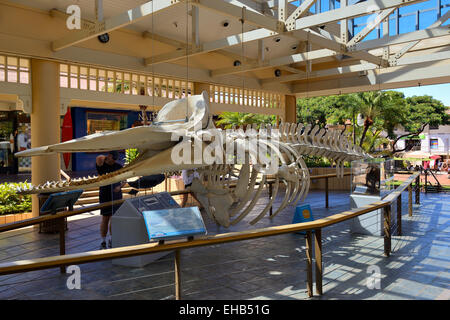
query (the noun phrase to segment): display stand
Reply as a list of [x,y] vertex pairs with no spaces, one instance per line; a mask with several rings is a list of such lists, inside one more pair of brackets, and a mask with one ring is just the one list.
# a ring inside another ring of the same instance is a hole
[[[358,208],[368,205],[381,200],[389,194],[394,189],[391,182],[393,178],[393,160],[378,158],[373,159],[360,160],[352,162],[352,191],[350,197],[350,205],[351,209]],[[354,218],[350,220],[350,229],[352,233],[362,234],[376,236],[383,236],[384,232],[384,225],[383,210],[379,209]]]
[[[67,210],[72,211],[74,205],[83,192],[83,190],[76,190],[67,192],[48,194],[43,194],[43,196],[48,196],[45,201],[43,205],[41,206],[40,213],[46,213],[55,214],[58,212],[65,211]],[[59,232],[60,244],[60,255],[65,255],[65,232],[67,229],[67,218],[61,218],[55,220],[44,222],[40,224],[40,232],[52,232],[54,233]],[[60,266],[61,273],[65,273],[65,266]],[[51,231],[48,231],[50,227]],[[50,222],[52,223],[50,226]]]
[[[137,197],[125,200],[121,206],[111,218],[112,244],[114,248],[126,246],[130,246],[142,244],[150,242],[143,214],[143,212],[148,211],[175,208],[179,208],[178,203],[166,192]],[[142,267],[170,253],[171,252],[160,252],[150,254],[112,260],[114,265],[134,267]]]

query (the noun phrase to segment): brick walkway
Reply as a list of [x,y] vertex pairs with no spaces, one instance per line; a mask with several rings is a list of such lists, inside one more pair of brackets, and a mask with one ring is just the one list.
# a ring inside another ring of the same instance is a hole
[[[435,174],[436,177],[439,182],[442,186],[450,186],[450,175],[447,174],[442,172],[437,172],[439,173]],[[395,176],[395,180],[400,181],[406,181],[409,176],[410,175],[400,174],[396,174]],[[436,184],[436,180],[432,176],[428,176],[428,181],[430,182],[434,185]],[[423,173],[421,176],[421,184],[425,184],[425,176]]]
[[[422,203],[410,219],[407,215],[407,194],[403,198],[403,237],[393,236],[393,252],[389,258],[383,257],[383,238],[351,234],[347,222],[323,229],[324,295],[312,299],[450,299],[450,261],[449,238],[450,194],[421,194]],[[285,235],[184,250],[181,254],[182,284],[182,298],[203,300],[216,299],[308,299],[306,293],[306,278],[305,241],[302,235],[295,234]],[[68,290],[66,286],[67,276],[59,274],[59,268],[4,276],[0,276],[0,299],[174,299],[173,252],[143,268],[129,268],[112,265],[111,260],[81,265],[81,290]],[[42,235],[30,228],[0,234],[0,262],[19,260],[54,255],[58,254],[58,235]],[[67,234],[67,253],[97,250],[99,245],[98,224],[100,219],[98,213],[90,213],[69,222],[69,230]],[[315,218],[328,216],[349,208],[348,193],[334,192],[330,194],[330,209],[324,209],[324,195],[320,192],[311,192],[306,201],[311,204]],[[206,217],[207,231],[211,234],[290,223],[292,219],[292,208],[288,208],[273,220],[264,219],[254,226],[243,223],[228,230],[217,227]],[[367,289],[368,266],[377,266],[381,272],[381,289]],[[262,207],[267,199],[263,196],[257,205]]]

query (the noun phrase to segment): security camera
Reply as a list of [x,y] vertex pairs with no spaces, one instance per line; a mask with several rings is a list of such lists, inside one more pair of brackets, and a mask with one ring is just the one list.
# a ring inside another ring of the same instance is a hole
[[109,42],[110,38],[108,33],[106,33],[98,36],[98,40],[102,43],[106,43]]

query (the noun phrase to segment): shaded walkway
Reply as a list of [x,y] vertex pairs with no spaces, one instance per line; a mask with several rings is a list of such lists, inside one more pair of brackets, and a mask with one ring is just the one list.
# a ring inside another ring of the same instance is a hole
[[[449,240],[450,194],[421,194],[422,204],[411,219],[407,215],[407,193],[403,197],[403,237],[393,236],[393,253],[388,259],[383,256],[383,238],[350,234],[348,221],[323,229],[324,295],[312,299],[450,299],[450,259]],[[182,250],[182,299],[306,299],[306,274],[305,239],[296,233],[278,236],[190,249]],[[81,265],[81,290],[68,290],[66,286],[67,275],[59,275],[59,268],[5,276],[0,276],[0,299],[174,299],[173,252],[143,268],[129,268],[112,265],[111,260]],[[0,262],[12,261],[58,254],[58,235],[41,235],[31,228],[0,234]],[[98,224],[100,220],[98,213],[83,214],[84,219],[70,221],[67,236],[67,253],[97,250],[99,245]],[[324,209],[324,195],[320,192],[311,192],[306,201],[311,204],[315,218],[325,217],[349,208],[348,193],[330,193],[330,209]],[[286,224],[292,222],[292,208],[288,208],[272,220],[265,218],[254,226],[242,223],[227,230],[217,226],[205,216],[205,221],[209,234]],[[367,289],[368,266],[379,266],[381,273],[381,289]],[[257,205],[261,208],[267,200],[263,195]]]

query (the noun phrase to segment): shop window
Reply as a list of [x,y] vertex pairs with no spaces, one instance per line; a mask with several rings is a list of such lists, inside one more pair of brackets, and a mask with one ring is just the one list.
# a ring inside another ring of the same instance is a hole
[[430,149],[434,150],[438,149],[438,139],[430,139]]
[[107,131],[118,131],[127,128],[128,119],[127,114],[121,113],[114,113],[92,112],[87,112],[87,135]]
[[14,173],[28,171],[31,169],[31,158],[25,157],[17,158],[12,155],[16,152],[26,150],[31,147],[31,134],[30,119],[29,115],[23,114],[22,112],[8,111],[0,111],[0,173],[8,173],[6,172]]
[[429,127],[430,130],[438,130],[439,128],[439,124],[430,124]]
[[11,139],[13,142],[13,122],[9,118],[8,112],[0,111],[0,173],[6,173],[8,167],[10,167],[13,160],[11,146]]
[[5,74],[6,66],[5,58],[4,56],[0,56],[0,81],[5,81],[6,79],[5,80],[5,76],[6,72]]
[[421,149],[421,140],[417,139],[410,139],[405,141],[405,145],[407,149],[407,150],[416,151]]

